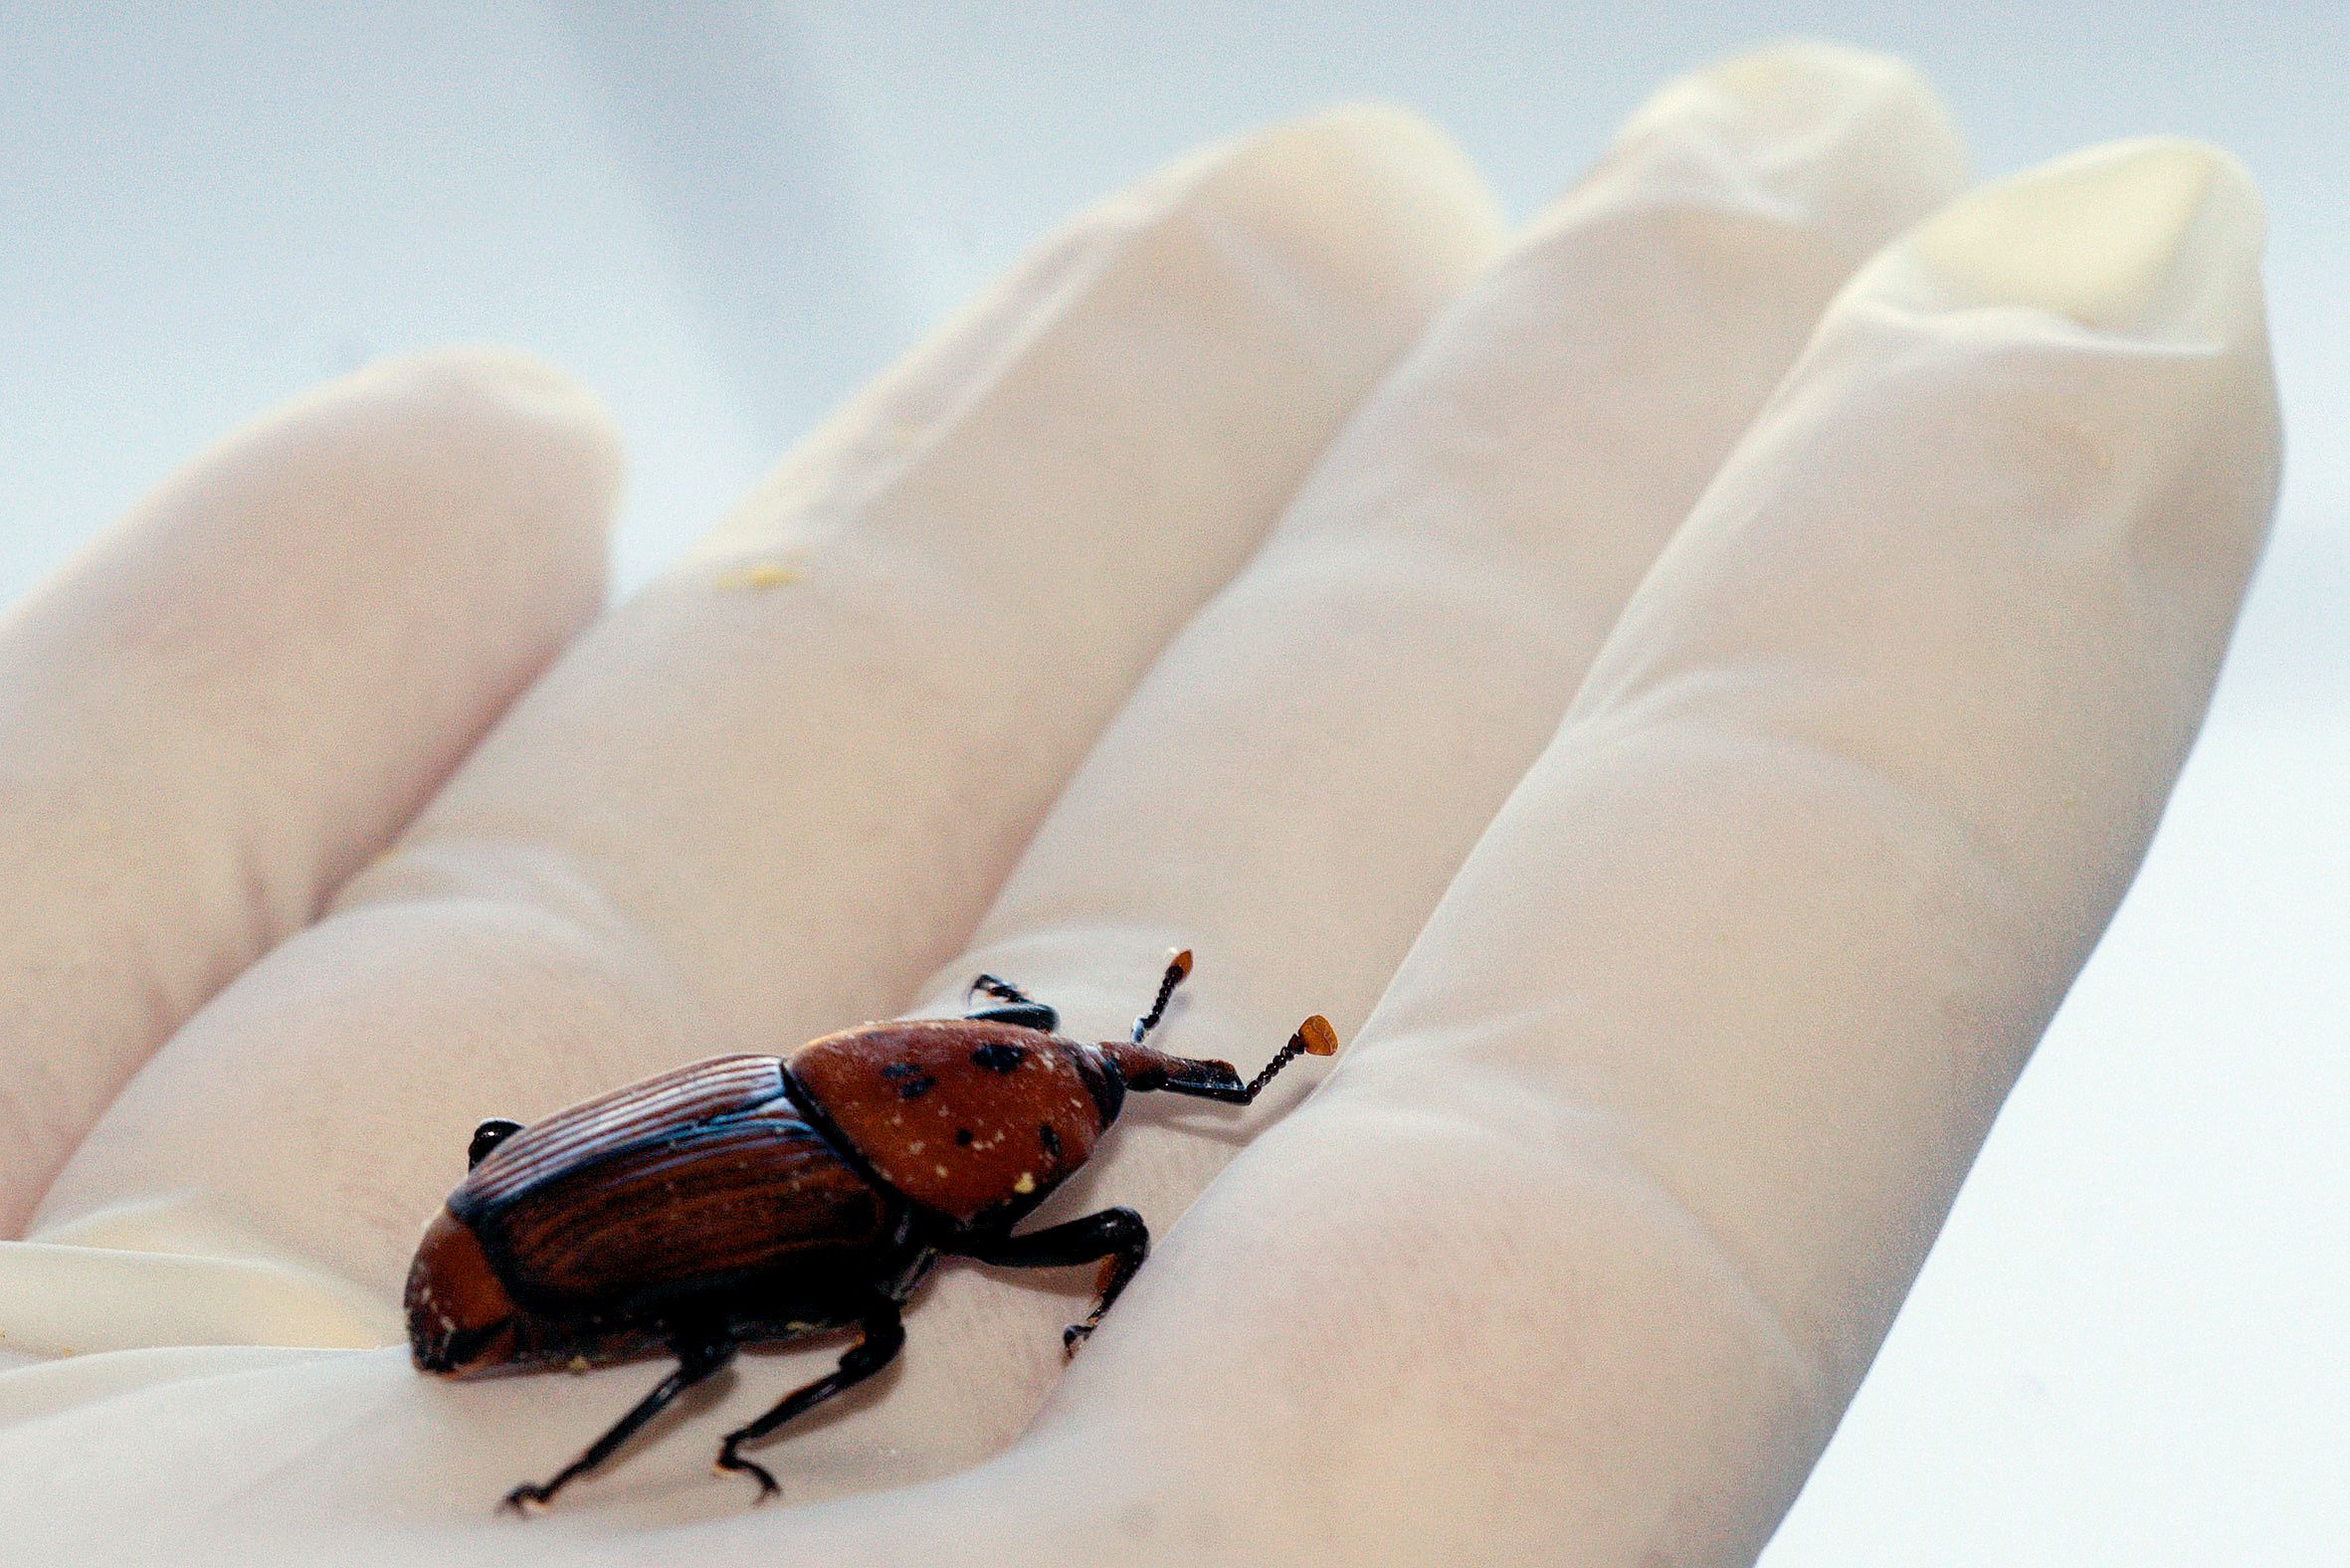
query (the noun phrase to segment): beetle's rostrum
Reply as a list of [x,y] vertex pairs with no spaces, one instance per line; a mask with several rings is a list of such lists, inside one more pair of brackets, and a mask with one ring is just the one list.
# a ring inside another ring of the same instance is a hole
[[419,1370],[455,1377],[599,1365],[667,1352],[678,1367],[594,1444],[546,1482],[515,1486],[504,1503],[521,1511],[604,1462],[682,1392],[727,1366],[737,1350],[853,1328],[858,1336],[835,1369],[723,1439],[716,1466],[754,1477],[762,1498],[778,1490],[773,1476],[739,1450],[889,1364],[903,1343],[900,1311],[938,1259],[957,1256],[1019,1269],[1104,1264],[1098,1301],[1063,1338],[1073,1354],[1143,1264],[1149,1235],[1136,1212],[1118,1206],[1018,1236],[1012,1229],[1088,1159],[1132,1092],[1169,1091],[1246,1105],[1298,1054],[1331,1055],[1338,1044],[1326,1019],[1311,1016],[1257,1078],[1245,1083],[1228,1063],[1169,1056],[1144,1043],[1192,966],[1188,950],[1172,954],[1154,999],[1126,1041],[1086,1044],[1059,1036],[1056,1010],[992,975],[979,975],[969,993],[988,1000],[962,1018],[875,1023],[816,1039],[788,1055],[712,1058],[610,1092],[527,1126],[501,1118],[481,1122],[469,1144],[469,1174],[427,1229],[408,1276],[405,1304],[413,1359]]

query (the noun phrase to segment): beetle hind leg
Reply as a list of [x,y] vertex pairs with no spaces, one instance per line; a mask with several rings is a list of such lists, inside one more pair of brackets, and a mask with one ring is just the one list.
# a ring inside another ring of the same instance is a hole
[[791,1393],[761,1418],[725,1436],[714,1468],[749,1474],[760,1486],[759,1501],[781,1490],[770,1471],[754,1462],[740,1457],[741,1446],[758,1441],[809,1409],[866,1380],[889,1365],[903,1346],[904,1336],[896,1302],[873,1310],[861,1323],[861,1339],[846,1352],[834,1372]]
[[546,1505],[566,1484],[603,1464],[651,1420],[685,1391],[728,1365],[736,1351],[733,1344],[723,1342],[681,1349],[679,1366],[573,1462],[544,1483],[523,1483],[507,1493],[500,1506],[520,1514]]
[[1114,1207],[1021,1236],[1001,1236],[972,1242],[964,1254],[982,1263],[1014,1268],[1064,1267],[1100,1261],[1107,1264],[1096,1304],[1084,1319],[1064,1331],[1064,1348],[1071,1355],[1096,1327],[1144,1262],[1150,1245],[1147,1228],[1134,1209]]

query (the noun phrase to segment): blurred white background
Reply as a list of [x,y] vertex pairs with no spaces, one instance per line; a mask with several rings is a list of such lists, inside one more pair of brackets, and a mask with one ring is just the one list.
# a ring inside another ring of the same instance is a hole
[[394,6],[281,0],[128,5],[0,0],[0,597],[14,598],[189,451],[286,394],[379,354],[457,338],[513,341],[572,368],[608,399],[631,441],[634,483],[617,549],[622,588],[643,580],[828,407],[1075,207],[1203,138],[1346,97],[1410,102],[1460,136],[1520,217],[1569,180],[1664,76],[1755,42],[1796,32],[1896,50],[1920,63],[1955,106],[1989,175],[2091,141],[2160,129],[2215,139],[2251,164],[2271,204],[2270,294],[2288,428],[2288,482],[2276,533],[2210,724],[2138,886],[2009,1105],[1924,1276],[1831,1452],[1765,1559],[1767,1565],[2331,1564],[2350,1556],[2350,7],[2337,0],[2047,4],[1432,4],[1430,0],[1196,0],[1184,6],[896,0],[687,4],[425,0]]

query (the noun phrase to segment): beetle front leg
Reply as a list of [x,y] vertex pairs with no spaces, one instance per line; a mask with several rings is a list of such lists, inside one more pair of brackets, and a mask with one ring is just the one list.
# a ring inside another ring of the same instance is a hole
[[891,1301],[872,1312],[862,1323],[860,1340],[844,1354],[835,1372],[791,1393],[761,1418],[725,1436],[715,1463],[716,1469],[749,1473],[760,1486],[759,1501],[781,1490],[767,1469],[738,1455],[741,1445],[759,1440],[807,1410],[875,1375],[895,1358],[903,1344],[904,1336],[897,1304]]
[[[1059,1028],[1059,1017],[1055,1009],[1030,997],[1018,987],[991,974],[982,973],[975,978],[966,992],[967,1017],[976,1020],[1008,1023],[1050,1034]],[[999,1005],[975,1008],[968,1007],[971,998],[982,994],[994,999]]]
[[1036,1232],[1020,1236],[1005,1235],[970,1241],[961,1249],[964,1255],[984,1263],[1013,1268],[1065,1267],[1105,1260],[1110,1264],[1097,1302],[1085,1319],[1069,1327],[1064,1334],[1065,1351],[1072,1354],[1097,1325],[1145,1261],[1149,1244],[1148,1230],[1138,1213],[1126,1207],[1113,1207]]
[[574,1461],[544,1483],[525,1483],[508,1492],[501,1505],[517,1513],[526,1513],[532,1506],[545,1506],[564,1485],[605,1462],[630,1438],[684,1392],[725,1367],[735,1354],[735,1345],[724,1341],[681,1347],[679,1367]]

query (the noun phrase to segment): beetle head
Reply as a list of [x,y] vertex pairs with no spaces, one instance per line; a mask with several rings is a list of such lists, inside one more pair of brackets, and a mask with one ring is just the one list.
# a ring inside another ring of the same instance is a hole
[[1100,1129],[1105,1130],[1114,1123],[1122,1107],[1128,1083],[1112,1054],[1113,1047],[1107,1045],[1095,1046],[1068,1041],[1068,1054],[1098,1112]]
[[463,1377],[498,1368],[513,1360],[519,1311],[490,1266],[475,1232],[444,1209],[428,1227],[406,1282],[405,1309],[413,1362],[419,1370]]

